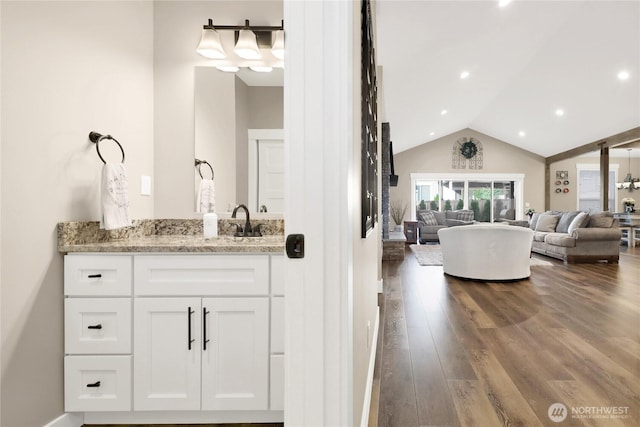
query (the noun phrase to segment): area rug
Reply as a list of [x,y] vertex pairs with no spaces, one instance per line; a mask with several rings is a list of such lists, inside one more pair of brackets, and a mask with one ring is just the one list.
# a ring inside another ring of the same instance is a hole
[[[411,245],[410,247],[418,262],[422,266],[442,266],[442,254],[440,245],[436,244],[430,245]],[[541,260],[533,257],[530,260],[530,266],[553,266],[553,263],[545,260]]]

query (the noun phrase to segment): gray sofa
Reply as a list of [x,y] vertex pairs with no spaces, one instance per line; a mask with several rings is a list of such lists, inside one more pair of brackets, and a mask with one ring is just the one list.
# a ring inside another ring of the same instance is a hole
[[473,224],[474,220],[474,212],[471,210],[442,211],[428,210],[418,210],[417,214],[419,234],[419,238],[421,243],[429,241],[439,241],[437,232],[441,229],[453,226]]
[[564,260],[568,263],[577,263],[606,261],[610,263],[617,263],[619,259],[619,250],[621,234],[618,220],[614,218],[612,212],[605,212],[591,213],[575,211],[567,212],[549,211],[547,212],[534,214],[530,222],[530,227],[534,232],[532,251],[544,255]]

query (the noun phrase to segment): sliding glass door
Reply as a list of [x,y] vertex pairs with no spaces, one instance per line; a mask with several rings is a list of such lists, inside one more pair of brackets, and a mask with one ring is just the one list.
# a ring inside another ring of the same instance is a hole
[[523,219],[523,190],[524,174],[411,174],[413,192],[412,201],[415,208],[412,214],[414,220],[417,216],[416,212],[422,210],[436,210],[441,211],[467,209],[474,211],[475,221],[490,222],[501,219]]
[[489,181],[469,181],[468,184],[469,204],[468,202],[469,209],[474,211],[474,220],[482,222],[491,222],[491,217],[492,183]]

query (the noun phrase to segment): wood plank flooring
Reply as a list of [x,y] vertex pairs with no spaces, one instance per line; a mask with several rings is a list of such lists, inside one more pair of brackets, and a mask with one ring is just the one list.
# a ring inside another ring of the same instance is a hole
[[[480,282],[457,279],[443,274],[442,267],[418,265],[411,251],[407,250],[404,261],[383,261],[384,293],[379,297],[381,318],[369,426],[394,427],[459,426],[640,426],[640,248],[621,247],[620,264],[564,264],[560,261],[537,255],[533,256],[552,262],[553,266],[533,266],[530,279],[512,283]],[[551,419],[548,408],[555,403],[564,404],[566,419]],[[607,415],[614,410],[618,415]]]

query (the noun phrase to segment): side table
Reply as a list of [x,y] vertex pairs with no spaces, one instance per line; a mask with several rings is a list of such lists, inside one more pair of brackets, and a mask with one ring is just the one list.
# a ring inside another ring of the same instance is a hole
[[404,221],[404,231],[406,239],[406,243],[411,244],[416,244],[418,239],[418,221]]

